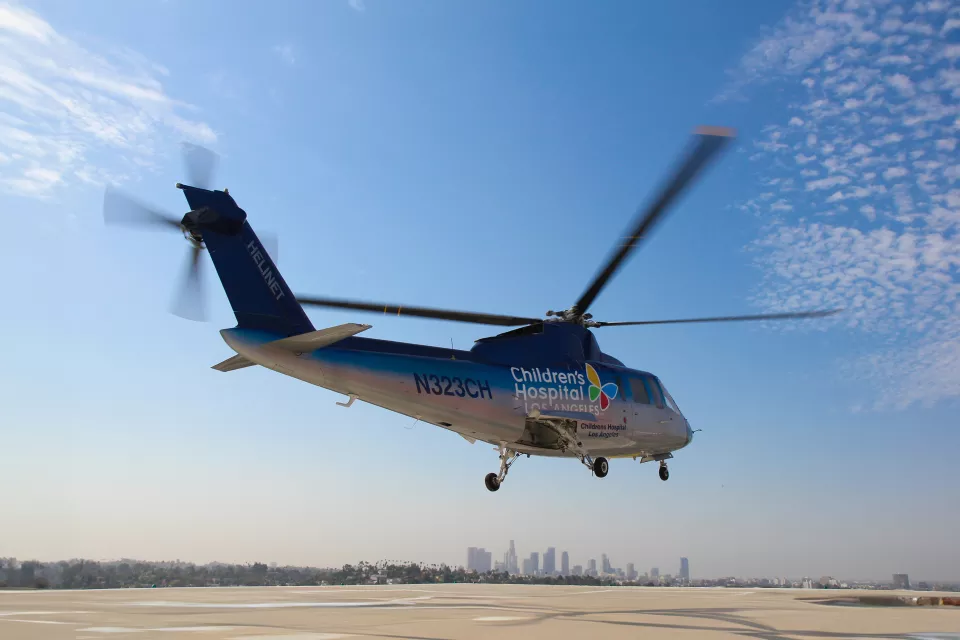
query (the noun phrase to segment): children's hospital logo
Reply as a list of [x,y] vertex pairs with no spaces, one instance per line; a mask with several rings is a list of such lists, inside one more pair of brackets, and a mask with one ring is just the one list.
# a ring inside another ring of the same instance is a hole
[[602,385],[596,370],[589,364],[585,364],[587,376],[590,385],[588,391],[589,398],[591,402],[596,402],[599,397],[600,411],[604,411],[609,407],[610,401],[617,397],[618,389],[616,384],[611,382]]
[[525,411],[546,409],[573,412],[584,412],[596,414],[607,410],[618,393],[617,383],[609,382],[603,385],[596,370],[592,365],[585,363],[585,373],[578,370],[567,371],[538,368],[510,367],[511,375],[515,383],[515,398],[523,401]]

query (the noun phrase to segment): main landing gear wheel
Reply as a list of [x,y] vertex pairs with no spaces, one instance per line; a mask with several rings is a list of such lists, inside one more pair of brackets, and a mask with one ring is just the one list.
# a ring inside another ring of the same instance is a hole
[[659,476],[662,481],[667,481],[669,477],[669,471],[667,466],[665,462],[661,462],[659,470]]
[[502,444],[498,449],[500,453],[500,468],[499,473],[490,473],[485,476],[485,486],[489,491],[494,492],[498,490],[505,479],[510,467],[519,458],[520,454],[514,451],[508,449]]
[[608,473],[609,469],[609,464],[606,458],[602,457],[597,457],[593,464],[593,470],[596,477],[601,478],[606,477]]

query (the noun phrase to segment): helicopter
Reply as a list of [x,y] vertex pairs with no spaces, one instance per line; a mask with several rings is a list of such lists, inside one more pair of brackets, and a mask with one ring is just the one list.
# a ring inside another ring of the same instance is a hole
[[[238,324],[219,333],[235,354],[211,368],[223,373],[257,365],[345,396],[338,406],[349,407],[359,400],[459,434],[471,444],[479,441],[493,445],[499,456],[499,470],[484,477],[487,490],[498,491],[514,463],[523,455],[576,458],[599,479],[608,475],[610,459],[626,458],[659,464],[659,478],[669,479],[668,459],[692,442],[694,430],[661,380],[651,372],[633,369],[601,349],[592,331],[603,327],[809,318],[827,316],[840,310],[615,322],[596,320],[588,311],[600,293],[684,191],[735,134],[730,128],[702,127],[695,129],[687,152],[652,201],[637,212],[627,233],[574,304],[565,310],[548,310],[543,318],[505,315],[293,294],[278,270],[275,242],[262,242],[229,192],[209,188],[218,155],[202,147],[184,144],[184,154],[191,185],[177,183],[191,209],[181,217],[170,215],[109,187],[104,198],[104,219],[107,224],[125,224],[180,232],[190,245],[186,273],[175,314],[192,319],[203,319],[195,304],[202,299],[200,269],[202,251],[209,253]],[[316,330],[303,307],[321,307],[435,319],[508,328],[505,332],[479,339],[467,350],[360,337],[372,325],[353,322]]]

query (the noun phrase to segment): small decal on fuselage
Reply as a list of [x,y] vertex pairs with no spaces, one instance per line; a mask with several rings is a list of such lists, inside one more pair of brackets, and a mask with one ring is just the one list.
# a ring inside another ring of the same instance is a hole
[[280,286],[280,282],[278,277],[267,263],[264,252],[261,247],[257,246],[255,241],[251,240],[247,246],[248,251],[253,259],[270,291],[274,298],[279,301],[285,295]]
[[627,428],[625,424],[597,424],[583,422],[580,429],[584,436],[588,438],[598,438],[602,439],[617,438],[626,432]]
[[421,375],[414,373],[417,394],[440,395],[478,399],[482,398],[489,399],[493,398],[489,381],[470,378],[451,377],[425,373]]

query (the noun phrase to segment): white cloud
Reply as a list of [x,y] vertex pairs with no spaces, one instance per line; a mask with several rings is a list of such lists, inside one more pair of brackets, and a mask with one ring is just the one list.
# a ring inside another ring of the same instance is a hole
[[904,55],[891,55],[889,56],[884,56],[877,59],[877,63],[881,65],[902,65],[911,63],[911,57]]
[[5,159],[0,190],[32,197],[51,197],[58,188],[74,182],[102,183],[106,180],[124,180],[132,167],[150,167],[170,138],[212,144],[217,136],[208,124],[182,115],[196,109],[167,95],[159,78],[170,72],[129,50],[91,52],[57,32],[55,28],[34,12],[21,6],[0,3],[0,154]]
[[814,190],[827,189],[841,185],[848,184],[851,180],[846,176],[838,175],[811,181],[806,183],[806,190],[809,191]]
[[888,180],[895,178],[906,176],[909,173],[907,169],[902,167],[890,167],[884,171],[883,177]]
[[907,96],[911,96],[915,93],[912,82],[909,77],[901,73],[886,78],[887,83],[894,87],[903,94]]
[[296,59],[293,47],[289,44],[284,44],[274,46],[274,52],[280,57],[282,61],[289,65],[295,65]]
[[7,5],[0,5],[0,30],[7,31],[31,40],[46,43],[56,36],[50,25],[32,13],[21,10],[16,7]]
[[[876,396],[865,406],[900,407],[960,398],[960,187],[960,165],[955,158],[960,127],[960,73],[952,62],[960,57],[960,46],[952,42],[960,23],[955,3],[928,3],[915,11],[881,1],[805,0],[745,55],[723,99],[743,94],[748,86],[770,83],[788,84],[791,105],[778,124],[765,129],[764,136],[784,147],[763,147],[754,157],[765,190],[791,179],[805,179],[804,189],[772,195],[779,206],[769,208],[767,230],[754,245],[763,277],[754,302],[768,311],[836,307],[847,311],[819,325],[861,332],[858,344],[873,345],[841,370],[846,377],[862,380],[864,393]],[[826,176],[806,167],[816,159]],[[797,152],[815,149],[820,158]]]
[[349,6],[356,11],[361,12],[366,10],[365,0],[348,0]]

